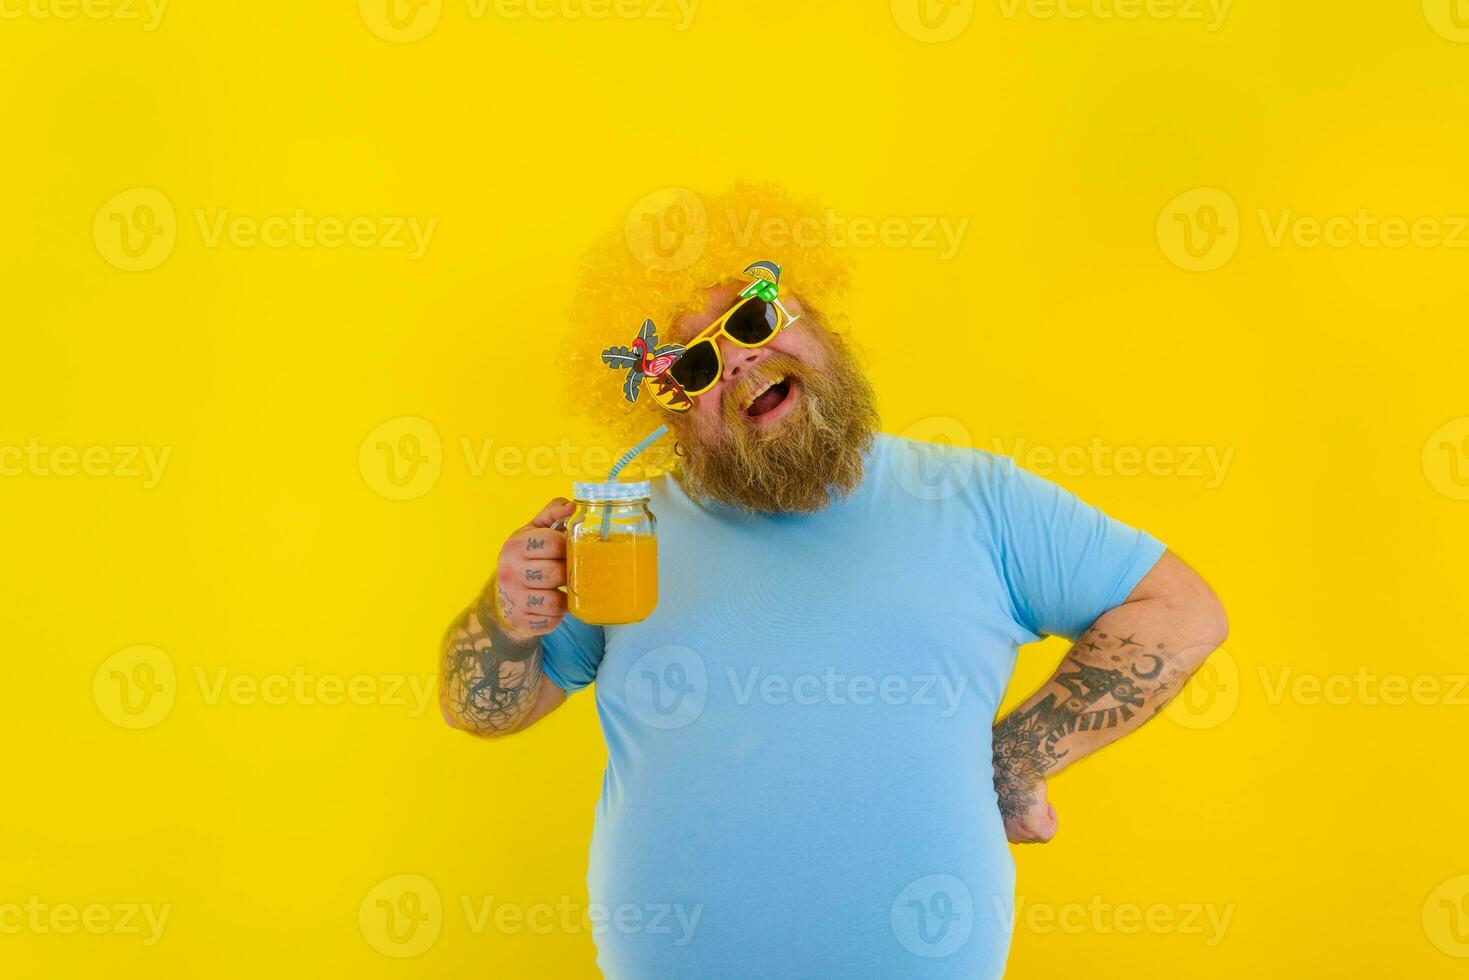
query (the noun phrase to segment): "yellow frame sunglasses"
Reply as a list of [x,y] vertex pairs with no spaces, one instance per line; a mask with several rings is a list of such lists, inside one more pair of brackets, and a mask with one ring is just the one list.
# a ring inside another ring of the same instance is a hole
[[[659,404],[675,412],[686,412],[692,408],[692,398],[711,389],[723,375],[724,367],[717,340],[722,336],[741,348],[754,349],[767,345],[783,330],[801,318],[800,314],[792,316],[777,297],[763,298],[757,288],[757,282],[742,293],[738,302],[689,341],[666,374],[654,380],[653,395]],[[734,329],[730,329],[730,322],[738,316]]]

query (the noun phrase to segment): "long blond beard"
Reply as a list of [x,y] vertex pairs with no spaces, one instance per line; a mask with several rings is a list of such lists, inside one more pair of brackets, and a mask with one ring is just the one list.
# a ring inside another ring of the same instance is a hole
[[[690,497],[710,499],[750,511],[774,513],[808,513],[826,508],[833,500],[850,495],[863,481],[864,459],[880,423],[873,389],[852,352],[840,338],[828,334],[823,337],[829,363],[819,371],[781,352],[771,352],[759,366],[723,393],[720,432],[706,433],[690,416],[675,417],[670,423],[678,438],[682,458],[675,474]],[[796,405],[768,431],[749,424],[742,411],[748,399],[782,376],[794,380],[801,394]]]

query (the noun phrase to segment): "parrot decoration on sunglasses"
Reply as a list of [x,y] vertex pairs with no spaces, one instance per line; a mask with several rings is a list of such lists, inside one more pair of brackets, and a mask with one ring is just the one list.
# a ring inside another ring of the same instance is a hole
[[[645,377],[652,382],[655,398],[660,404],[674,412],[688,412],[692,407],[692,399],[671,374],[673,366],[685,352],[685,347],[674,343],[659,345],[655,324],[646,318],[630,346],[611,346],[602,351],[601,358],[608,368],[626,370],[622,388],[626,401],[635,403],[640,395]],[[781,274],[781,265],[762,259],[747,266],[742,273],[753,281],[738,294],[741,301],[754,297],[778,307],[785,316],[788,325],[800,317],[791,317],[778,299],[778,287]]]

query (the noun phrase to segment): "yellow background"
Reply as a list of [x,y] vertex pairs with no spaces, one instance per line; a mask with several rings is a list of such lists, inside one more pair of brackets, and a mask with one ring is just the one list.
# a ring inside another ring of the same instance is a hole
[[[594,976],[592,940],[583,928],[472,928],[462,902],[583,907],[585,854],[604,756],[590,695],[510,743],[480,743],[448,730],[410,691],[430,681],[440,630],[487,577],[502,537],[591,465],[527,468],[510,455],[475,471],[464,449],[593,444],[562,415],[554,356],[576,256],[653,192],[761,177],[822,198],[843,218],[969,221],[959,250],[854,242],[853,334],[868,354],[889,431],[965,432],[980,447],[1199,447],[1233,455],[1220,481],[1161,464],[1133,477],[1093,463],[1045,474],[1169,542],[1217,586],[1233,619],[1227,652],[1169,716],[1053,784],[1062,832],[1052,845],[1018,851],[1021,912],[1010,963],[1013,976],[1457,976],[1469,951],[1467,798],[1456,752],[1466,731],[1464,557],[1469,538],[1464,248],[1373,245],[1356,230],[1341,248],[1272,237],[1281,217],[1422,219],[1465,244],[1469,21],[1442,3],[1235,2],[1220,24],[1207,6],[1070,4],[1077,18],[995,1],[917,10],[916,0],[837,5],[703,0],[685,25],[674,4],[595,19],[570,0],[545,17],[448,0],[401,14],[405,43],[374,3],[170,3],[151,31],[141,3],[4,0],[0,22],[3,376],[0,447],[143,447],[171,453],[155,487],[111,454],[101,476],[25,464],[0,478],[6,676],[0,692],[7,783],[0,815],[0,903],[170,905],[160,942],[134,934],[0,933],[0,972],[25,977]],[[197,215],[263,219],[300,210],[312,217],[437,220],[427,252],[368,245],[208,243]],[[1223,938],[1086,912],[1084,928],[1048,928],[1025,910],[1128,906],[1233,910]],[[113,213],[144,222],[135,188],[156,188],[175,212],[149,267],[127,272]],[[378,445],[425,433],[422,486],[393,485]],[[221,676],[273,688],[295,672],[318,685],[266,703],[213,689]],[[417,887],[420,930],[398,946],[375,922]],[[128,714],[117,678],[147,680],[152,666],[156,719]],[[1062,646],[1027,651],[1012,699],[1040,683]],[[1441,682],[1398,705],[1361,675]],[[322,680],[363,685],[347,703],[321,704]],[[1176,236],[1211,227],[1191,258]]]

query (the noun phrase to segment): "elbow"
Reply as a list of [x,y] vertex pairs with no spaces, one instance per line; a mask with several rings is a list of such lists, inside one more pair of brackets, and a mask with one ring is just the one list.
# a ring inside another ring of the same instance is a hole
[[440,706],[442,717],[446,725],[450,728],[476,738],[494,738],[510,733],[491,727],[476,723],[472,720],[463,718],[452,711],[447,704],[441,701]]
[[1221,600],[1211,592],[1211,602],[1207,612],[1204,630],[1207,644],[1214,649],[1222,646],[1229,636],[1229,625],[1227,613]]
[[478,739],[496,739],[510,735],[524,727],[525,720],[510,727],[498,727],[485,719],[478,719],[456,711],[446,697],[441,697],[439,701],[440,712],[445,724],[450,728]]
[[1176,620],[1193,647],[1202,648],[1210,652],[1224,643],[1229,633],[1228,617],[1222,600],[1206,581],[1191,570],[1187,570],[1173,584],[1164,601],[1169,612]]
[[1197,644],[1211,651],[1223,645],[1229,634],[1228,616],[1222,601],[1210,587],[1200,579],[1197,588],[1188,600],[1189,616],[1193,623],[1193,630]]
[[468,731],[451,709],[446,698],[441,696],[439,700],[439,704],[441,716],[445,724],[452,729],[462,731]]

